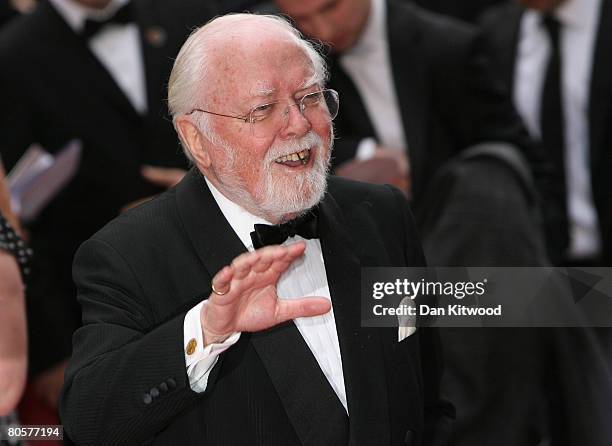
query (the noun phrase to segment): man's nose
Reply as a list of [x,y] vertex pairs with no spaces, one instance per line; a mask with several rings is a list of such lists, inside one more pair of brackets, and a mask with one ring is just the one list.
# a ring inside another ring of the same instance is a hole
[[304,115],[300,108],[299,104],[293,104],[288,106],[285,112],[285,117],[286,123],[282,131],[281,137],[288,139],[304,136],[312,127],[311,123]]

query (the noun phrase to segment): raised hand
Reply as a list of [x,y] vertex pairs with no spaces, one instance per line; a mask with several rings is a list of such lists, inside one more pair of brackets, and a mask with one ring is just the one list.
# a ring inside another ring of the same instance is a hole
[[221,342],[235,332],[254,332],[264,330],[294,318],[315,316],[326,313],[332,308],[329,299],[318,297],[312,297],[287,300],[278,298],[276,286],[280,277],[290,264],[304,253],[305,245],[302,241],[288,246],[271,246],[240,255],[230,264],[217,273],[212,282],[214,291],[210,296],[200,315],[205,345]]

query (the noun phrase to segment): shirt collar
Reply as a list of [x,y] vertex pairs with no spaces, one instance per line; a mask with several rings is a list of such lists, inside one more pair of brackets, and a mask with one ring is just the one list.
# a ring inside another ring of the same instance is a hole
[[342,55],[354,55],[356,56],[366,54],[376,50],[380,47],[384,47],[384,42],[386,42],[386,7],[385,0],[372,0],[370,6],[370,10],[365,27],[355,45]]
[[84,29],[86,19],[104,20],[112,16],[119,9],[131,0],[111,0],[107,7],[101,10],[87,7],[72,0],[50,0],[53,6],[56,10],[64,19],[74,32],[79,33]]
[[602,0],[566,0],[555,10],[554,15],[564,26],[580,28],[588,28],[596,26],[596,21],[599,14],[599,7]]
[[226,197],[205,177],[206,183],[223,214],[230,225],[247,249],[251,250],[253,245],[250,234],[254,229],[254,224],[262,224],[271,225],[271,223],[250,213],[243,208]]

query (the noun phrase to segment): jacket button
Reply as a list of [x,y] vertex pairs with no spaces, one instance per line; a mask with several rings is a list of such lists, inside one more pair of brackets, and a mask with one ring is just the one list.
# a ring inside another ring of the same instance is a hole
[[406,446],[410,446],[413,445],[414,439],[414,432],[411,430],[407,430],[406,434],[405,435],[404,442]]
[[152,396],[148,393],[147,393],[143,395],[143,401],[145,405],[151,404],[152,400]]
[[185,351],[187,355],[191,355],[196,351],[197,343],[196,339],[194,338],[193,338],[189,340],[186,346]]
[[164,382],[163,382],[159,385],[159,389],[163,392],[167,392],[168,390],[168,385]]
[[174,389],[176,386],[176,381],[172,378],[170,378],[165,381],[170,389]]
[[151,389],[149,393],[154,398],[158,397],[160,394],[159,390],[155,387]]

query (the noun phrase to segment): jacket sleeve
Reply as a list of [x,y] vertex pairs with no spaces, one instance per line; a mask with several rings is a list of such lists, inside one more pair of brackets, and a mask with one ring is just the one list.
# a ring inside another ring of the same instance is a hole
[[[206,395],[193,392],[188,381],[183,350],[183,323],[186,312],[175,315],[161,323],[153,323],[154,317],[146,308],[143,290],[131,267],[116,249],[104,241],[93,239],[83,244],[76,255],[73,272],[83,316],[83,325],[75,334],[73,340],[74,352],[66,373],[60,408],[62,420],[71,439],[81,445],[94,444],[141,444],[151,438],[178,414]],[[208,388],[211,388],[219,369],[220,360],[210,373]]]

